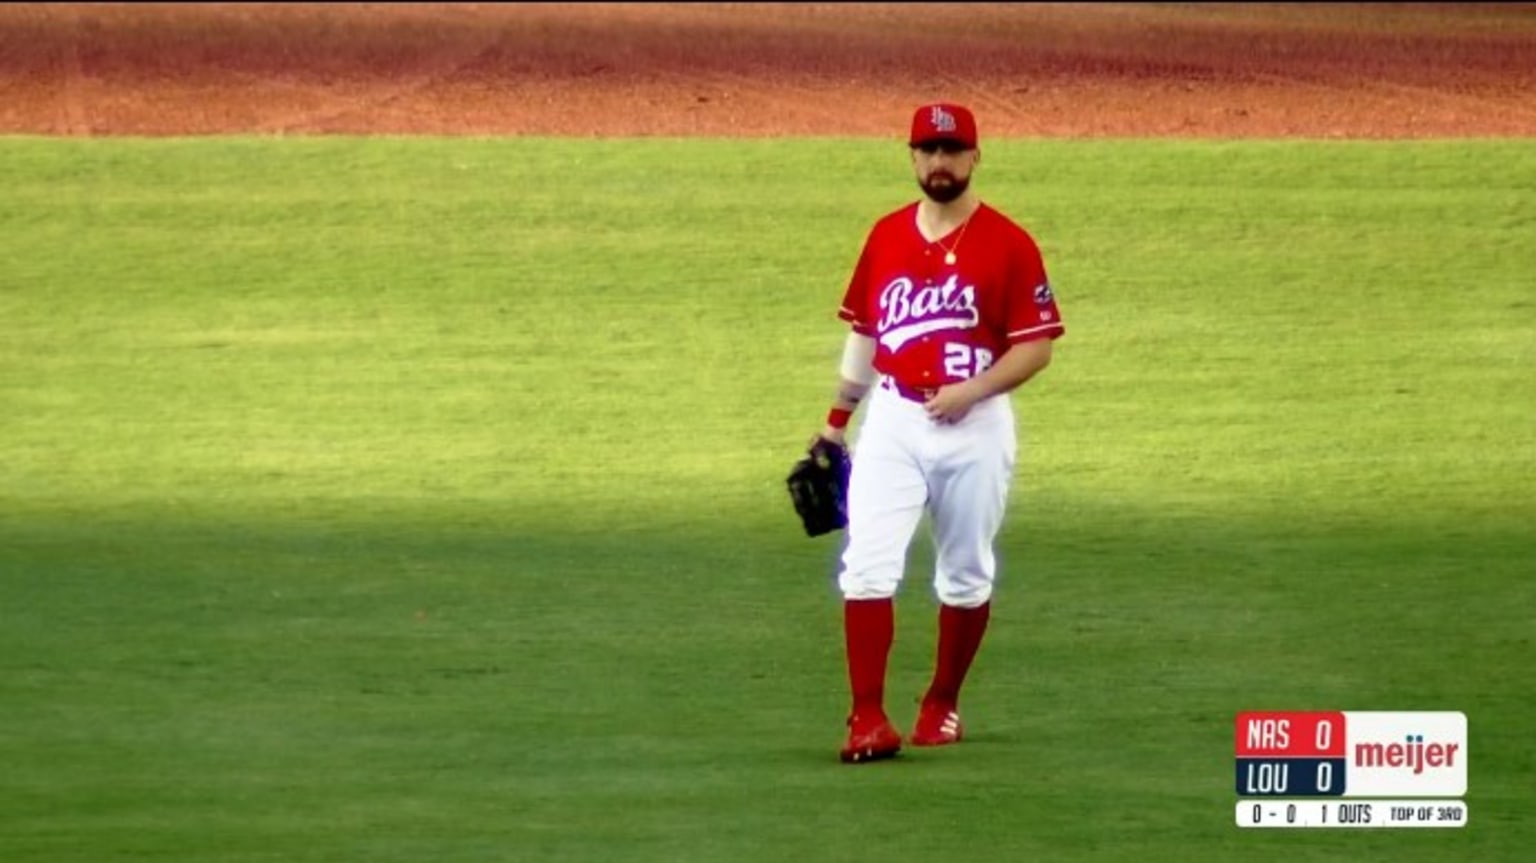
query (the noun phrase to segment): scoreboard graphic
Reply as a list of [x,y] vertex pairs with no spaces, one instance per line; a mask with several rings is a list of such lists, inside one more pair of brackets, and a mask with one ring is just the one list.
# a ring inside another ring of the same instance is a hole
[[1467,718],[1462,712],[1249,711],[1237,714],[1235,732],[1236,822],[1243,827],[1460,827],[1467,823],[1466,794],[1468,770]]

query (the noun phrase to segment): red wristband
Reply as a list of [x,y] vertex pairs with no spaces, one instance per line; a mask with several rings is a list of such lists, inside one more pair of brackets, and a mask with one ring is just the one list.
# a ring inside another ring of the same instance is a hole
[[848,424],[852,415],[853,411],[836,408],[830,410],[827,419],[827,424],[833,428],[840,429],[845,428]]

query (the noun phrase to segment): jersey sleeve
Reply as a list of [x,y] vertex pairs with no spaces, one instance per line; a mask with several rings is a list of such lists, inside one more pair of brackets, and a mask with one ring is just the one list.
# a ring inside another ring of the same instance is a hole
[[1066,332],[1038,247],[1026,234],[1019,243],[1010,268],[1010,283],[1008,292],[1006,337],[1009,343],[1019,343],[1043,338],[1056,339]]
[[838,318],[849,323],[855,333],[871,337],[875,336],[875,321],[867,319],[870,307],[869,301],[869,283],[873,232],[864,246],[849,282],[838,312]]

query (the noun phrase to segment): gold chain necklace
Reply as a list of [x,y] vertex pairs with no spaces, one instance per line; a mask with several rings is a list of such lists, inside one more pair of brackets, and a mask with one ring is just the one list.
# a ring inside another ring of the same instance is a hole
[[960,246],[970,222],[974,217],[979,208],[978,206],[966,219],[960,227],[958,235],[952,245],[947,247],[937,239],[933,242],[945,251],[944,264],[951,266],[956,265],[957,255],[956,251]]

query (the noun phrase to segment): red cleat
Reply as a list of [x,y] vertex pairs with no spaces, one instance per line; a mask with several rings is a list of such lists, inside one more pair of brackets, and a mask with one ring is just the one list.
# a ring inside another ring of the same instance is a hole
[[899,733],[884,713],[880,712],[862,716],[855,714],[848,719],[849,736],[840,753],[841,760],[845,763],[861,763],[894,757],[900,750],[902,741]]
[[959,742],[963,736],[963,727],[957,711],[953,707],[935,704],[923,704],[917,722],[909,739],[913,746],[941,746]]

